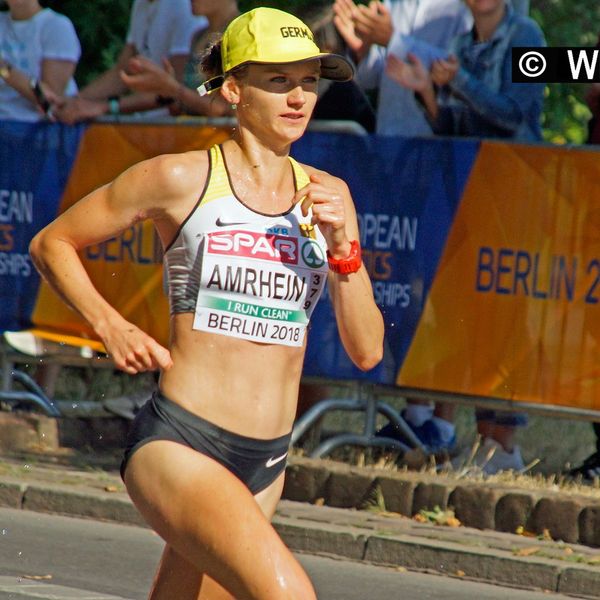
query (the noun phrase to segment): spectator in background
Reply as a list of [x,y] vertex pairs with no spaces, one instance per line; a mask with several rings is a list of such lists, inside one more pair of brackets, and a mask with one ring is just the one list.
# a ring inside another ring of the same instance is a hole
[[[384,68],[387,53],[392,52],[404,59],[409,52],[416,54],[428,69],[436,58],[446,58],[451,42],[456,36],[469,30],[472,24],[472,17],[462,0],[398,0],[372,1],[367,5],[357,5],[351,0],[334,0],[335,24],[358,64],[356,81],[365,90],[378,90],[376,133],[383,135],[419,136],[432,134],[430,126],[417,104],[411,91],[398,86],[386,73]],[[520,14],[528,14],[530,0],[513,0],[514,9]]]
[[167,59],[163,59],[162,66],[139,54],[129,59],[127,71],[121,71],[121,80],[133,91],[162,97],[172,115],[186,114],[196,115],[220,116],[233,113],[220,95],[215,94],[200,96],[196,90],[203,82],[204,78],[199,67],[202,55],[211,43],[239,13],[237,0],[191,0],[192,14],[207,18],[207,25],[196,32],[192,40],[190,54],[185,66],[183,81],[178,80],[173,64]]
[[[135,56],[145,57],[157,64],[161,64],[164,59],[168,59],[173,68],[174,75],[178,81],[182,81],[185,64],[188,59],[192,35],[206,23],[204,18],[192,16],[190,0],[135,0],[131,12],[129,29],[125,45],[114,65],[81,90],[80,94],[74,98],[58,100],[55,115],[63,122],[71,124],[109,114],[114,115],[152,110],[163,106],[163,101],[154,93],[139,93],[127,94],[128,89],[119,74],[128,68],[129,61]],[[168,114],[163,107],[162,114]]]
[[430,70],[416,54],[409,54],[407,62],[391,54],[388,59],[386,70],[389,76],[403,87],[417,93],[423,103],[428,121],[436,134],[466,136],[506,138],[533,141],[542,139],[540,120],[543,104],[544,85],[536,82],[522,84],[512,82],[512,61],[511,50],[513,46],[541,47],[545,45],[543,33],[531,18],[518,15],[505,0],[490,0],[484,4],[476,0],[464,0],[473,15],[474,23],[472,30],[454,39],[449,57],[433,60]]
[[[313,114],[312,120],[349,120],[357,122],[369,133],[374,132],[376,120],[375,113],[367,97],[361,88],[354,81],[340,82],[323,79],[319,81],[318,99]],[[347,54],[347,48],[333,21],[333,11],[330,5],[313,10],[308,10],[306,15],[299,15],[309,26],[313,32],[315,41],[321,51],[343,55]]]
[[446,50],[455,36],[467,30],[470,24],[470,16],[461,0],[387,0],[383,2],[374,1],[367,5],[357,5],[351,0],[334,0],[334,22],[358,65],[356,81],[364,90],[378,90],[376,133],[384,135],[399,135],[408,136],[431,135],[431,129],[417,103],[412,92],[397,85],[384,71],[385,61],[388,49],[402,55],[408,50],[417,53],[427,66],[435,58],[446,55]]
[[[511,47],[516,46],[540,47],[544,45],[544,37],[536,23],[527,17],[518,15],[505,0],[489,0],[485,3],[475,0],[464,0],[472,14],[474,23],[472,30],[459,36],[453,43],[450,55],[445,59],[434,59],[430,69],[414,54],[409,54],[408,62],[390,54],[386,69],[390,77],[406,89],[416,92],[424,105],[427,118],[436,134],[446,135],[506,138],[530,141],[541,140],[540,118],[542,109],[544,85],[539,83],[512,84]],[[525,414],[484,410],[476,410],[478,431],[484,441],[474,462],[483,464],[483,470],[489,474],[508,469],[521,470],[524,466],[520,451],[514,440],[516,428],[528,424]],[[444,416],[447,423],[453,420],[453,408],[447,405]],[[485,460],[493,448],[494,452],[490,460]]]
[[[8,11],[0,13],[0,120],[35,122],[50,116],[50,99],[57,96],[71,96],[78,92],[73,76],[81,54],[81,46],[74,27],[69,18],[48,8],[42,8],[37,0],[7,0]],[[36,381],[52,395],[60,366],[40,364],[35,373]],[[13,333],[11,340],[21,334]]]
[[49,108],[46,96],[59,95],[73,95],[78,91],[73,77],[81,52],[81,47],[72,22],[65,16],[57,13],[50,9],[41,7],[38,0],[7,0],[8,12],[0,12],[0,120],[16,120],[33,122],[43,119]]

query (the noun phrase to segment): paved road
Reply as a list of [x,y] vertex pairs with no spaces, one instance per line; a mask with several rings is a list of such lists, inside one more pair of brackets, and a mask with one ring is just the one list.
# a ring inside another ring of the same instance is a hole
[[[144,600],[162,547],[162,541],[149,530],[136,527],[49,515],[19,510],[0,509],[0,600],[27,600],[51,598],[55,600]],[[467,599],[490,600],[567,600],[567,596],[523,591],[438,576],[404,572],[345,561],[304,555],[299,557],[314,581],[320,600],[434,600],[463,600]],[[21,576],[45,577],[50,575],[51,579],[26,579]]]

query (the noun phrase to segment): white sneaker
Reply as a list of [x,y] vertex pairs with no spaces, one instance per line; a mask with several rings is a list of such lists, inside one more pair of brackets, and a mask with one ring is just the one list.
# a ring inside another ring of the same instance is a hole
[[80,347],[47,340],[35,335],[29,331],[5,331],[3,335],[6,342],[14,349],[23,354],[31,356],[45,356],[54,354],[69,355],[79,355],[85,358],[93,358],[93,349],[87,346]]
[[[518,446],[514,447],[511,453],[505,451],[501,445],[496,441],[490,438],[485,439],[475,455],[473,462],[481,467],[482,471],[487,474],[492,475],[502,471],[507,471],[511,470],[517,472],[522,471],[525,466]],[[488,460],[490,454],[492,456]],[[494,450],[492,455],[491,450]]]

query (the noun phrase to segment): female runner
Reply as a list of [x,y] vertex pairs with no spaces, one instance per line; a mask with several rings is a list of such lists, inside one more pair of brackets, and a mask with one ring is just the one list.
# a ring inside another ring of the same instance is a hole
[[[382,358],[383,324],[360,254],[356,214],[347,186],[339,179],[289,158],[290,145],[304,133],[315,104],[319,76],[345,81],[352,76],[352,67],[340,56],[320,53],[306,24],[289,14],[260,7],[235,19],[205,59],[205,66],[216,68],[204,89],[217,90],[236,108],[239,125],[233,139],[210,149],[156,157],[136,165],[78,202],[34,238],[30,249],[39,270],[64,299],[91,324],[119,369],[132,373],[161,368],[159,389],[137,416],[129,436],[123,467],[125,484],[137,508],[167,544],[149,597],[159,599],[229,598],[263,600],[310,600],[316,597],[308,577],[269,523],[281,494],[305,348],[307,321],[327,278],[343,346],[361,369],[372,369]],[[171,310],[171,338],[168,350],[124,318],[96,292],[76,252],[112,237],[142,219],[152,219],[164,246]]]

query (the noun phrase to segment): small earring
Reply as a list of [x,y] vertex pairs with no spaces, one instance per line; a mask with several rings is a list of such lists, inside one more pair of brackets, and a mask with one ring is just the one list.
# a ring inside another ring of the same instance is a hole
[[231,109],[233,110],[237,110],[237,105],[236,103],[232,103],[231,105]]

